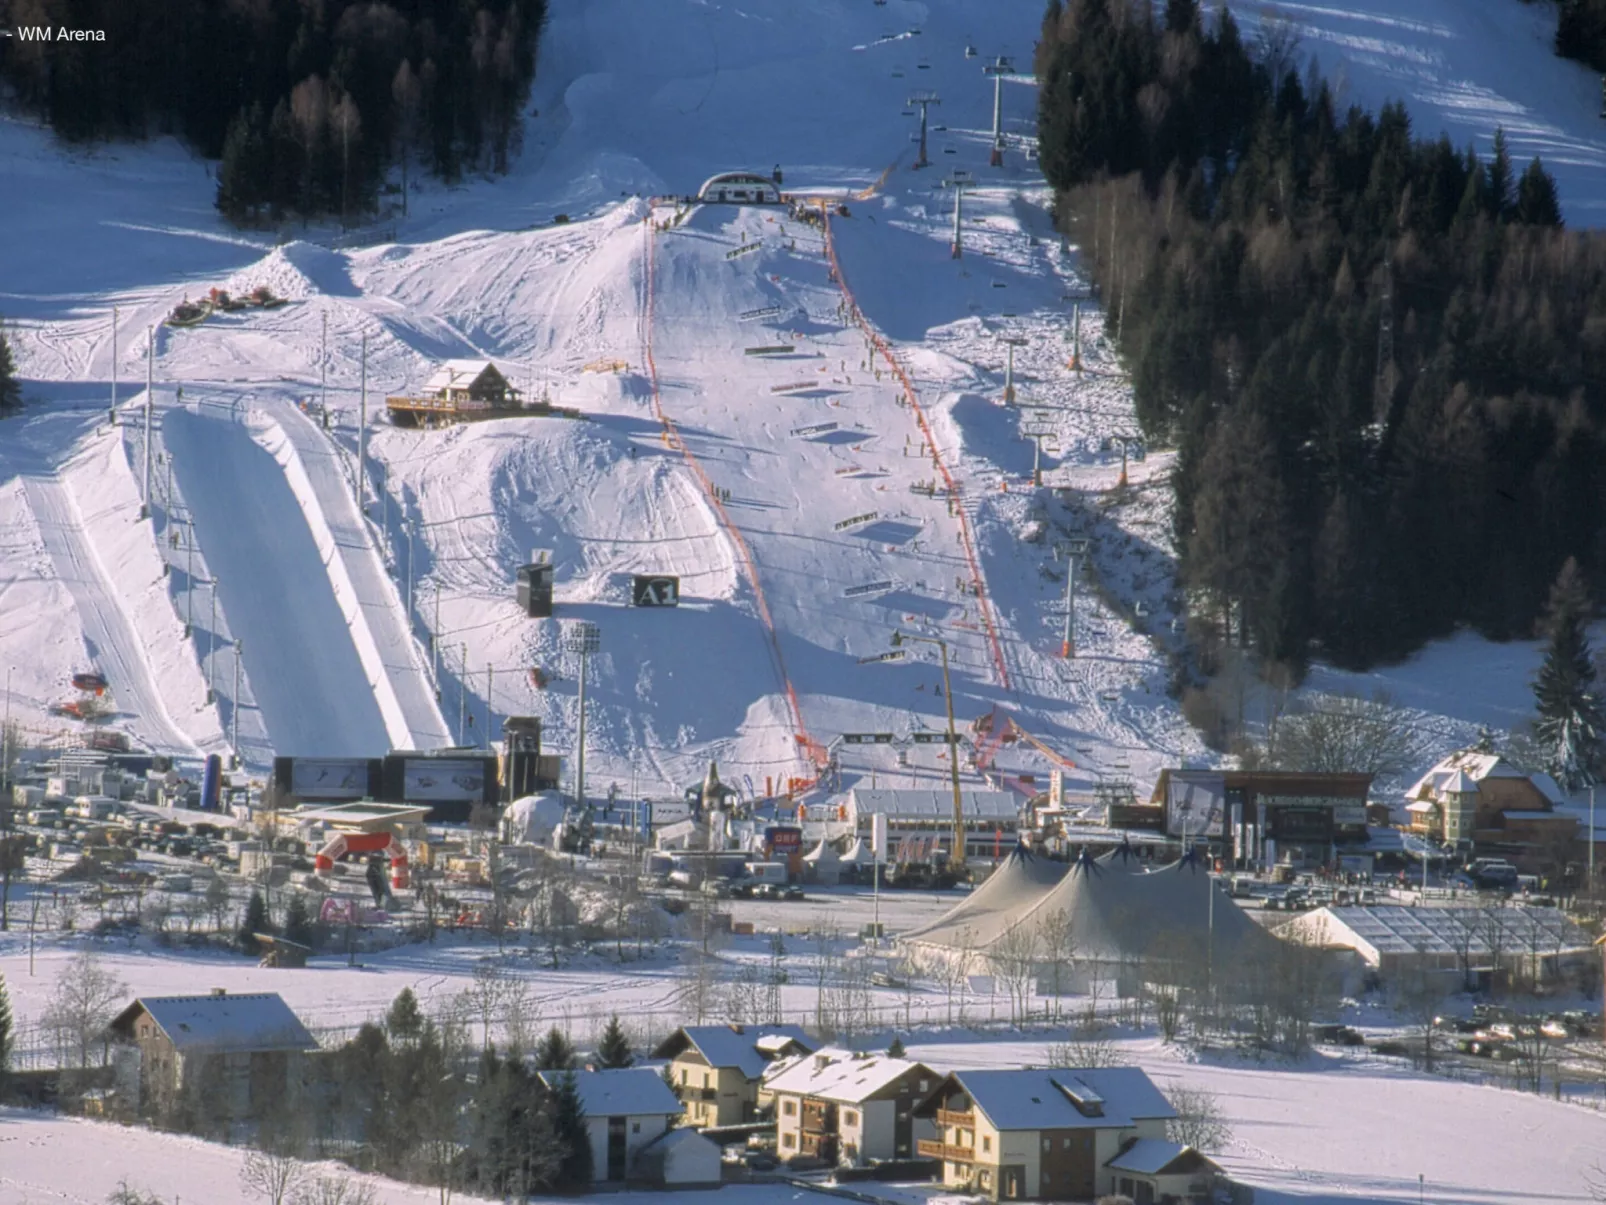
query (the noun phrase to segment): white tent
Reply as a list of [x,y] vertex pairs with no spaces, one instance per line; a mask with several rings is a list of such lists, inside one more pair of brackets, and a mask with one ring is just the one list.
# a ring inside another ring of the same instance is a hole
[[833,885],[839,881],[842,867],[842,858],[828,841],[822,841],[815,849],[804,855],[802,860],[805,865],[805,873],[812,881],[825,885]]
[[989,878],[941,917],[902,935],[904,941],[977,949],[993,941],[1022,917],[1030,913],[1062,879],[1070,868],[1068,864],[1044,859],[1017,845]]
[[515,800],[506,807],[501,817],[504,839],[510,843],[523,843],[546,845],[550,840],[552,834],[563,822],[567,808],[562,796],[557,791],[546,791]]
[[903,934],[900,940],[931,954],[959,955],[980,963],[992,957],[1002,942],[1046,941],[1052,931],[1077,960],[1120,964],[1168,950],[1213,948],[1217,956],[1233,957],[1267,947],[1273,940],[1212,881],[1203,863],[1189,857],[1153,871],[1123,870],[1122,864],[1083,856],[1067,867],[1040,861],[1020,851],[991,880],[939,920]]

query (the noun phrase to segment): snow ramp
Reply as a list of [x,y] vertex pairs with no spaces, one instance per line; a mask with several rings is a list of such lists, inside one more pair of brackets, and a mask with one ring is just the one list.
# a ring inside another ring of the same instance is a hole
[[219,597],[232,630],[240,635],[245,668],[268,740],[277,753],[289,755],[376,755],[394,747],[429,747],[427,719],[417,741],[400,698],[390,671],[412,665],[410,652],[399,663],[375,636],[369,617],[385,606],[385,593],[374,591],[365,574],[352,575],[349,565],[373,554],[354,512],[331,520],[294,442],[278,421],[257,411],[242,416],[206,409],[169,411],[164,419],[164,435],[181,491],[193,509],[200,544],[219,582]]

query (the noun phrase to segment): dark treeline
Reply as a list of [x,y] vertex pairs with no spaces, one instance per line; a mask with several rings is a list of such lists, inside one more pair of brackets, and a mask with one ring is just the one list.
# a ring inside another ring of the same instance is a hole
[[106,30],[105,42],[42,42],[6,39],[0,78],[22,106],[45,117],[59,136],[74,141],[175,133],[207,157],[221,160],[217,206],[236,221],[298,213],[358,214],[374,209],[386,169],[399,161],[404,179],[411,164],[447,180],[472,167],[504,171],[520,137],[519,114],[533,76],[545,0],[251,0],[11,0],[12,25]]
[[1560,0],[1558,7],[1558,24],[1555,39],[1555,50],[1558,55],[1585,63],[1597,71],[1606,72],[1606,0]]
[[1039,49],[1041,159],[1065,228],[1077,236],[1132,374],[1139,418],[1151,437],[1176,443],[1176,543],[1199,623],[1298,668],[1316,653],[1350,667],[1398,656],[1463,623],[1497,639],[1529,634],[1562,562],[1575,555],[1601,597],[1606,560],[1606,442],[1602,367],[1606,336],[1606,241],[1562,231],[1554,183],[1536,160],[1518,173],[1499,138],[1492,159],[1437,141],[1414,140],[1403,107],[1340,111],[1325,82],[1296,73],[1292,46],[1273,35],[1250,48],[1227,12],[1206,21],[1192,0],[1053,0]]

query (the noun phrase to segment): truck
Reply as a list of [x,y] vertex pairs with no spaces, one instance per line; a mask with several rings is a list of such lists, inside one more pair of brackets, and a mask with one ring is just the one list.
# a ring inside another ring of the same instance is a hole
[[119,813],[121,809],[117,801],[107,796],[79,796],[74,801],[69,813],[82,819],[98,821],[106,820]]

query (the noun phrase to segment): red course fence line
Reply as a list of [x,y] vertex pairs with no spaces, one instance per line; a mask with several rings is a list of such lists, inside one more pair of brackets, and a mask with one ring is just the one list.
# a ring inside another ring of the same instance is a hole
[[[646,252],[643,346],[645,363],[649,376],[654,414],[662,426],[664,443],[680,452],[729,536],[745,568],[759,614],[768,634],[776,672],[791,714],[796,743],[802,747],[817,770],[826,762],[824,748],[810,736],[802,716],[799,700],[787,671],[782,650],[750,549],[736,524],[725,509],[700,463],[680,435],[673,421],[663,410],[658,373],[653,352],[653,316],[655,296],[655,224],[650,210],[643,224]],[[817,776],[805,785],[818,781]],[[799,789],[806,784],[794,783]]]
[[835,279],[854,319],[897,377],[932,455],[934,463],[955,503],[954,510],[959,524],[961,544],[967,561],[999,684],[1008,691],[1012,686],[1000,639],[988,599],[968,521],[961,504],[958,484],[941,457],[933,431],[910,378],[889,344],[865,317],[848,285],[835,249],[828,206],[821,204],[821,210],[826,252]]

